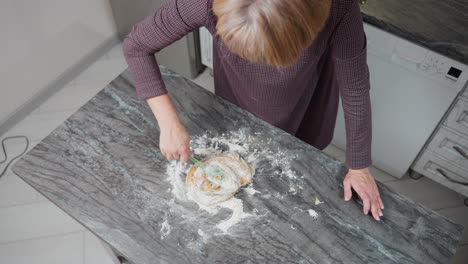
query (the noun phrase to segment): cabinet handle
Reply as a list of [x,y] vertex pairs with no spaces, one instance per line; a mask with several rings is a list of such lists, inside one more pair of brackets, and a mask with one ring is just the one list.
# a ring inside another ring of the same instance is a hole
[[452,182],[467,186],[468,186],[468,182],[459,181],[451,178],[441,169],[440,168],[436,168],[436,171],[448,180]]
[[463,149],[457,146],[455,146],[451,147],[463,157],[466,159],[468,159],[468,155],[462,150]]

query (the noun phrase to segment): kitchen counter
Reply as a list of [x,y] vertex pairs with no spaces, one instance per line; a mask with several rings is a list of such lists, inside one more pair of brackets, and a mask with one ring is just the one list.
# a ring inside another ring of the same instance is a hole
[[367,0],[361,7],[364,21],[396,35],[430,49],[441,54],[465,64],[468,64],[468,2],[461,0],[449,0],[445,1],[437,0],[415,0],[411,1],[397,0]]
[[212,94],[169,70],[162,68],[164,80],[182,120],[192,137],[192,149],[201,159],[207,151],[223,149],[237,152],[255,167],[256,172],[252,186],[241,190],[236,196],[237,205],[243,205],[239,223],[230,222],[230,228],[222,229],[219,223],[228,224],[225,220],[231,217],[231,210],[224,208],[209,211],[199,208],[197,204],[185,198],[181,188],[188,165],[165,161],[159,150],[159,130],[148,106],[137,99],[128,68],[13,166],[13,171],[25,181],[135,264],[166,263],[418,263],[447,263],[455,253],[463,228],[421,205],[378,183],[385,206],[384,217],[378,222],[363,214],[359,199],[347,202],[343,200],[342,182],[346,169],[341,162]]

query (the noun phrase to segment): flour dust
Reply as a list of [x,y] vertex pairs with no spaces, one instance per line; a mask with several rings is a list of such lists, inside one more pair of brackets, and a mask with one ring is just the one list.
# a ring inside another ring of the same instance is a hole
[[[268,172],[270,177],[283,177],[289,182],[289,192],[286,194],[281,194],[277,192],[263,194],[255,189],[255,179],[256,175],[253,176],[253,183],[241,189],[248,195],[261,195],[265,198],[273,197],[282,201],[286,195],[293,195],[303,189],[303,176],[300,176],[292,169],[291,162],[299,158],[297,153],[290,151],[281,151],[268,147],[272,144],[272,139],[263,139],[261,133],[250,134],[246,128],[220,135],[212,135],[206,134],[192,137],[191,148],[195,156],[201,159],[207,156],[224,152],[232,152],[240,155],[248,164],[254,168],[257,174],[262,174],[267,161],[269,169],[274,168],[278,168]],[[199,242],[205,243],[213,234],[232,234],[231,228],[242,221],[247,218],[256,218],[265,216],[267,214],[258,214],[258,210],[254,208],[251,212],[244,212],[243,202],[238,198],[234,197],[224,202],[220,203],[213,207],[208,207],[198,203],[199,210],[205,211],[212,215],[216,215],[221,208],[226,208],[232,211],[231,216],[227,219],[222,220],[215,225],[216,229],[221,232],[213,232],[213,230],[206,230],[200,225],[198,229],[198,233],[201,238]],[[191,165],[178,161],[171,161],[166,168],[166,179],[171,185],[170,191],[175,199],[182,201],[193,201],[190,196],[186,193],[185,186],[185,177]],[[311,209],[302,213],[309,213],[312,218],[317,219],[318,213]],[[192,243],[194,248],[197,243]],[[163,230],[171,230],[167,228]]]

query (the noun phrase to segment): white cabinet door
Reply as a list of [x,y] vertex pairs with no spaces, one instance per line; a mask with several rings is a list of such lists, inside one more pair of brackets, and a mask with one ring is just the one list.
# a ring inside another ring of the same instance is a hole
[[201,27],[199,33],[200,31],[200,40],[201,54],[202,64],[206,66],[211,69],[213,69],[213,56],[212,43],[213,41],[211,33],[204,27]]

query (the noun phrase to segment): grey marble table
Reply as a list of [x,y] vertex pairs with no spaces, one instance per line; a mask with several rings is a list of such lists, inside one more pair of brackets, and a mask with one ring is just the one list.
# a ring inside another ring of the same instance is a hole
[[462,63],[468,64],[468,1],[464,0],[414,0],[410,1],[404,0],[367,0],[361,7],[364,21],[408,40],[414,42]]
[[243,189],[235,196],[244,204],[243,211],[252,216],[243,218],[224,233],[215,226],[222,220],[230,217],[231,209],[221,209],[214,214],[200,209],[193,201],[176,199],[171,181],[167,178],[169,164],[158,151],[159,131],[152,113],[145,103],[137,100],[128,68],[13,166],[13,171],[50,200],[134,263],[376,263],[447,263],[454,254],[463,228],[417,203],[379,184],[386,213],[380,222],[363,213],[358,199],[347,202],[343,200],[342,180],[346,172],[344,165],[320,151],[206,91],[187,80],[165,69],[162,70],[166,84],[182,120],[197,143],[215,138],[233,131],[243,131],[255,145],[255,153],[271,153],[253,159],[245,158],[255,163],[254,192]]

